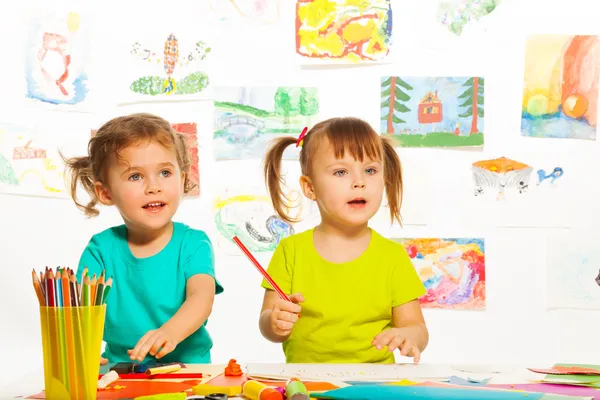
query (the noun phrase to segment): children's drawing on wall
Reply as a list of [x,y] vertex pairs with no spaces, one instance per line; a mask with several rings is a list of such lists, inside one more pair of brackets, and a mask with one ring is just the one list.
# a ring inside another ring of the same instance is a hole
[[521,132],[523,136],[550,138],[566,138],[595,140],[598,120],[598,88],[600,77],[600,40],[598,36],[570,35],[534,35],[528,38],[526,49],[524,83],[522,105]]
[[465,26],[469,24],[477,21],[493,12],[502,0],[451,0],[442,2],[438,8],[438,19],[441,24],[448,27],[451,32],[458,36],[462,34]]
[[10,124],[0,124],[0,192],[25,195],[55,197],[67,197],[66,186],[64,178],[64,165],[58,153],[59,148],[57,142],[51,139],[51,135],[36,134],[34,130]]
[[298,0],[296,4],[296,51],[307,63],[315,62],[336,63],[382,62],[390,52],[392,33],[392,12],[390,0],[357,1],[353,0]]
[[426,289],[426,294],[419,299],[420,304],[426,308],[465,309],[484,309],[486,301],[485,250],[483,239],[469,238],[411,238],[409,239],[391,239],[402,244],[405,248]]
[[[227,188],[214,200],[214,221],[219,232],[227,241],[233,243],[233,237],[237,236],[251,252],[270,252],[274,251],[281,239],[294,233],[295,229],[293,225],[279,218],[272,207],[270,198],[260,194],[244,193],[244,190],[231,189]],[[291,200],[287,208],[292,211],[294,219],[300,218],[302,211],[302,197],[298,191],[289,191],[286,196]],[[238,250],[231,254],[243,255]],[[255,193],[260,192],[256,189]]]
[[199,196],[200,192],[199,162],[198,147],[198,138],[197,123],[178,123],[176,124],[171,124],[174,130],[184,135],[189,150],[191,161],[189,176],[190,189],[186,195],[189,196]]
[[280,17],[280,0],[210,0],[210,4],[211,10],[219,15],[222,20],[236,19],[240,18],[267,24],[274,23],[278,21]]
[[81,108],[73,108],[74,105],[81,105],[88,97],[89,90],[88,73],[89,66],[87,58],[90,51],[90,44],[88,39],[89,21],[81,13],[73,11],[61,11],[45,12],[39,9],[31,13],[30,28],[24,53],[24,60],[26,84],[26,96],[31,99],[37,100],[49,105],[61,105],[61,108],[74,111]]
[[547,308],[556,308],[600,309],[600,252],[593,232],[572,231],[568,234],[556,234],[548,238],[547,249]]
[[203,62],[212,50],[205,42],[198,40],[181,41],[174,33],[165,34],[162,44],[158,41],[146,42],[137,41],[133,43],[130,52],[132,57],[136,62],[135,70],[140,74],[130,83],[129,90],[133,93],[163,99],[170,95],[181,96],[198,95],[204,91],[209,84],[209,75],[202,70]]
[[482,147],[484,142],[484,79],[480,77],[451,78],[409,77],[403,78],[393,76],[381,78],[381,134],[392,139],[396,146],[403,147]]
[[[304,128],[314,123],[319,112],[319,96],[317,88],[303,87],[223,87],[215,89],[215,100],[214,145],[216,160],[248,159],[262,159],[270,141],[278,136],[285,135],[298,136]],[[284,154],[284,159],[293,159],[298,157],[298,150],[291,146]]]
[[472,166],[474,185],[474,195],[477,196],[495,195],[497,200],[503,200],[510,196],[527,194],[530,190],[535,190],[538,185],[546,184],[553,187],[564,174],[563,168],[559,166],[547,169],[537,169],[535,175],[533,167],[525,163],[517,161],[504,157],[500,158],[475,162]]

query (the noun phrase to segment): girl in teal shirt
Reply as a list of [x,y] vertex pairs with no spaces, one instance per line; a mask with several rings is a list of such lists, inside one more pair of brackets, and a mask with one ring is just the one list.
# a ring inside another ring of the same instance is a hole
[[[67,164],[72,176],[71,193],[76,205],[89,217],[99,215],[96,205],[116,206],[123,218],[124,224],[110,228],[93,236],[81,256],[77,276],[80,281],[86,267],[90,276],[99,276],[105,269],[106,277],[113,277],[113,287],[107,299],[106,319],[103,340],[107,343],[102,362],[147,361],[151,356],[166,362],[211,363],[210,352],[213,342],[206,328],[207,319],[211,312],[215,294],[221,293],[223,289],[215,277],[213,248],[208,236],[202,231],[172,221],[184,194],[192,188],[188,177],[190,159],[184,138],[174,131],[166,120],[150,114],[134,114],[116,118],[104,124],[90,140],[87,156],[68,159]],[[76,192],[80,184],[92,199],[85,205],[78,200]]]

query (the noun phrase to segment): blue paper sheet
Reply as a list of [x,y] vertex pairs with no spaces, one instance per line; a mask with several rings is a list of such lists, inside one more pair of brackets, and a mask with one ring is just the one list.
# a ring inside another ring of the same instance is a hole
[[311,394],[311,397],[327,399],[362,400],[399,400],[403,399],[418,400],[455,400],[459,399],[464,400],[511,400],[515,399],[524,400],[535,400],[540,399],[543,395],[542,393],[518,392],[457,388],[422,387],[414,386],[378,385],[351,386],[324,392],[317,394]]

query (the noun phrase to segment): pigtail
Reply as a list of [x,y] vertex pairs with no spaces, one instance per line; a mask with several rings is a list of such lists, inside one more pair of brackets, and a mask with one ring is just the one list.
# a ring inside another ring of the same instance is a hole
[[390,213],[391,223],[395,220],[402,226],[402,223],[400,211],[402,202],[403,188],[402,168],[400,159],[395,149],[391,143],[387,138],[381,138],[382,141],[384,170],[385,188]]
[[[94,176],[92,171],[91,160],[89,156],[82,157],[64,158],[61,153],[61,156],[66,164],[66,168],[70,173],[71,177],[70,182],[70,194],[77,208],[84,212],[89,217],[94,217],[100,214],[96,207],[98,200],[94,188]],[[77,200],[77,189],[79,182],[91,198],[87,205],[84,205]]]
[[264,170],[264,175],[265,181],[274,209],[279,217],[283,220],[289,223],[298,222],[288,216],[284,209],[284,204],[289,200],[284,194],[282,188],[285,182],[281,175],[281,165],[284,151],[289,145],[297,143],[297,138],[291,137],[282,137],[274,140],[265,157]]

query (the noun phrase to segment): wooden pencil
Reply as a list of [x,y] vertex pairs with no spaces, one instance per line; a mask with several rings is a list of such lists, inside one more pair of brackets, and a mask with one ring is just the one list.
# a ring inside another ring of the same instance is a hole
[[75,276],[74,275],[70,275],[70,287],[71,299],[71,303],[73,307],[78,307],[79,305],[79,295],[77,287],[77,280]]
[[95,302],[95,298],[97,290],[97,280],[95,272],[90,283],[90,306],[93,306]]
[[102,300],[102,304],[106,304],[107,297],[112,287],[112,283],[113,281],[112,277],[108,279],[105,286]]
[[56,298],[55,295],[55,288],[54,275],[51,269],[50,269],[46,278],[47,286],[47,294],[48,306],[53,307],[54,307],[56,303],[55,302]]
[[101,305],[102,300],[103,296],[103,292],[105,287],[104,280],[104,270],[103,272],[98,280],[97,285],[96,292],[93,305],[97,306]]
[[61,279],[62,289],[63,303],[63,307],[70,307],[71,305],[71,295],[70,282],[68,278],[68,272],[64,270],[63,269]]
[[91,304],[90,279],[88,275],[87,275],[83,278],[82,289],[82,297],[81,302],[82,306],[90,306]]
[[45,305],[45,301],[40,282],[37,274],[34,269],[32,272],[32,279],[35,292],[39,302],[40,306],[44,306]]

